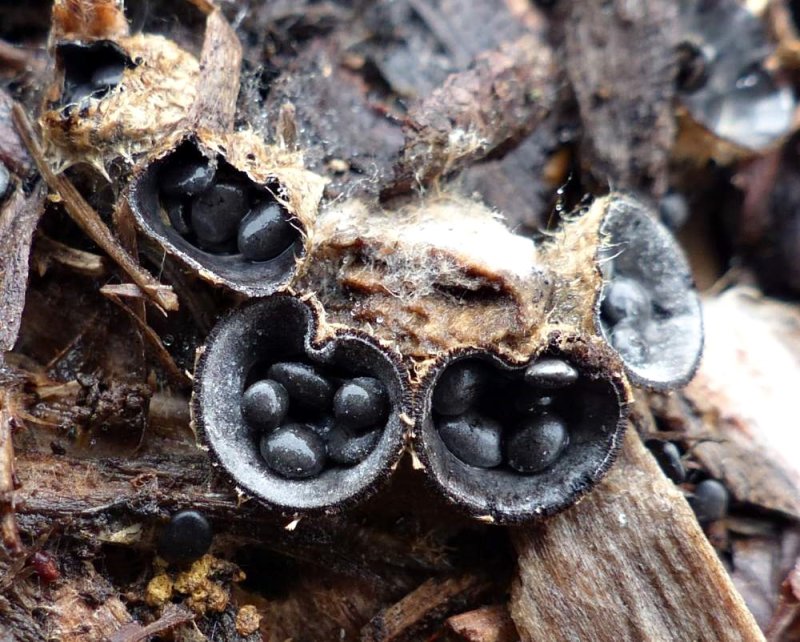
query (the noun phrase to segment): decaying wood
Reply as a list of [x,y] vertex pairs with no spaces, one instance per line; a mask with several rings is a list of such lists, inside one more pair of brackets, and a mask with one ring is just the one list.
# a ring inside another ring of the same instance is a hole
[[450,76],[443,86],[413,108],[408,115],[405,128],[405,143],[395,168],[395,181],[384,189],[383,195],[387,196],[421,186],[483,158],[505,146],[511,146],[535,128],[549,112],[556,99],[554,54],[540,36],[528,35],[497,50],[480,55],[469,70]]
[[764,639],[756,623],[737,592],[679,490],[662,474],[633,431],[629,431],[619,460],[606,479],[585,500],[539,527],[513,529],[512,535],[519,557],[519,573],[512,590],[511,613],[523,641],[550,639],[589,639],[598,641],[627,639],[751,641]]
[[39,170],[50,188],[63,202],[68,213],[90,238],[102,248],[126,273],[159,308],[169,311],[178,309],[178,300],[171,287],[159,283],[146,271],[124,250],[106,225],[69,180],[64,175],[56,175],[49,166],[44,157],[28,117],[19,106],[15,104],[13,112],[15,123]]
[[242,54],[241,45],[234,31],[219,10],[214,10],[207,17],[206,32],[200,59],[200,90],[192,109],[192,119],[196,126],[209,128],[216,131],[227,131],[232,127],[236,110]]
[[427,626],[442,620],[448,614],[470,605],[491,589],[493,583],[487,578],[473,573],[441,579],[430,579],[401,600],[373,618],[362,631],[361,640],[365,642],[402,642],[418,639]]
[[493,605],[470,611],[451,617],[446,621],[446,625],[459,639],[465,642],[517,642],[519,635],[506,605]]
[[[99,459],[87,460],[42,453],[20,452],[17,459],[19,486],[16,497],[16,513],[29,524],[45,524],[52,520],[68,520],[75,530],[74,536],[92,541],[99,537],[101,541],[116,529],[122,530],[134,523],[148,523],[188,507],[201,511],[215,524],[223,525],[224,534],[242,544],[261,544],[288,556],[349,575],[368,578],[380,585],[405,580],[403,568],[440,570],[448,566],[435,560],[436,550],[432,548],[430,561],[416,541],[374,536],[358,524],[344,520],[303,520],[292,532],[285,529],[286,524],[251,502],[242,503],[234,488],[222,481],[215,480],[207,457],[200,451],[188,455],[185,444],[180,451],[175,448],[158,456],[141,456],[134,459]],[[102,535],[90,527],[100,516],[107,522]],[[383,568],[385,577],[378,577],[377,570]]]
[[644,0],[640,2],[615,1],[609,2],[565,2],[565,36],[566,68],[577,98],[584,127],[583,166],[602,184],[610,184],[612,188],[642,190],[659,194],[666,190],[666,170],[675,131],[672,103],[675,73],[673,54],[678,4],[669,0]]
[[43,210],[44,189],[39,184],[30,195],[25,195],[22,189],[16,189],[7,203],[0,203],[0,237],[4,242],[0,247],[0,353],[11,349],[16,339],[20,325],[28,278],[30,252],[33,235]]

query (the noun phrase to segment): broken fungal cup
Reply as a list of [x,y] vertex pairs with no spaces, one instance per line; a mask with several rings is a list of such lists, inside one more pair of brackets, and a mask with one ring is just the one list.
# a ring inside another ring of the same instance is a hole
[[761,20],[736,0],[682,0],[679,11],[680,39],[677,50],[679,59],[678,96],[692,118],[715,136],[746,150],[761,150],[772,146],[792,130],[796,102],[790,86],[781,83],[764,65],[774,50]]

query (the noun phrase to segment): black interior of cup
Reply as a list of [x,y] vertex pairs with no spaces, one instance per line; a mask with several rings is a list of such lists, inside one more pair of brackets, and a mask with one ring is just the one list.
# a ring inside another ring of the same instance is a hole
[[701,305],[687,261],[681,248],[669,230],[647,211],[643,205],[631,198],[621,197],[612,201],[600,228],[605,242],[598,257],[604,277],[603,289],[598,299],[596,322],[604,336],[611,342],[612,329],[603,319],[601,312],[603,300],[612,280],[620,277],[634,280],[642,286],[652,301],[651,320],[642,336],[647,348],[647,356],[638,364],[620,352],[629,376],[634,383],[657,389],[669,389],[683,386],[692,378],[700,360],[703,343],[703,330]]
[[[543,471],[532,474],[523,474],[504,466],[489,469],[472,466],[463,462],[450,451],[441,438],[437,425],[438,419],[432,408],[432,396],[438,381],[446,370],[463,359],[482,360],[488,367],[488,376],[499,391],[507,388],[521,379],[525,368],[510,366],[493,354],[478,351],[463,353],[440,367],[426,384],[420,406],[421,417],[418,438],[419,456],[429,470],[430,477],[449,499],[474,516],[489,516],[499,523],[521,522],[552,514],[567,507],[596,483],[611,465],[620,443],[625,424],[626,406],[617,383],[581,368],[579,363],[568,355],[553,353],[545,355],[568,359],[581,372],[578,381],[567,390],[558,392],[564,396],[557,409],[568,425],[569,441],[557,461]],[[508,396],[503,394],[494,413],[505,431],[511,429],[506,408]],[[492,412],[490,400],[481,402],[487,412]]]
[[[252,303],[224,318],[212,332],[198,366],[195,382],[195,407],[197,422],[218,461],[238,485],[270,506],[286,512],[303,511],[333,511],[362,499],[372,492],[380,481],[389,475],[403,448],[403,426],[399,415],[406,410],[405,375],[400,366],[370,339],[355,334],[340,336],[319,346],[311,344],[316,321],[311,309],[292,296],[276,295]],[[362,462],[351,467],[328,467],[317,477],[299,480],[282,478],[268,468],[259,451],[259,438],[243,419],[240,407],[242,393],[257,371],[263,370],[266,364],[293,359],[300,360],[353,376],[370,376],[382,380],[387,390],[391,404],[390,414],[378,444]]]

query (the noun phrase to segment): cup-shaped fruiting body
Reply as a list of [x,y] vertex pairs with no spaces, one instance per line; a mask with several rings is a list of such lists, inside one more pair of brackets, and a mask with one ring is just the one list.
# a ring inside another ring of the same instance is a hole
[[629,396],[616,355],[598,339],[558,334],[527,363],[513,363],[486,349],[461,349],[440,360],[422,381],[416,408],[415,450],[427,476],[450,501],[474,517],[497,523],[517,523],[550,515],[572,505],[603,476],[612,464],[625,429]]
[[703,344],[703,330],[701,304],[683,251],[667,228],[641,203],[631,198],[617,195],[599,205],[604,209],[600,232],[601,244],[598,249],[597,258],[603,278],[602,288],[595,307],[596,324],[610,345],[620,354],[632,383],[658,389],[668,389],[683,386],[691,379],[699,363]]
[[[682,103],[692,119],[715,137],[743,150],[759,150],[774,144],[791,131],[795,106],[795,101],[790,85],[778,83],[766,66],[766,61],[774,49],[760,20],[736,0],[719,0],[709,1],[681,0],[679,14],[680,41],[677,48],[678,67],[678,92]],[[698,131],[687,131],[686,142],[696,147],[698,142],[690,142],[689,138],[698,139]],[[713,152],[717,156],[734,154],[734,150],[723,148]]]
[[298,157],[284,150],[266,146],[254,133],[215,134],[207,132],[181,136],[153,155],[132,180],[128,200],[137,222],[146,235],[204,279],[250,296],[267,295],[287,285],[303,266],[308,236],[322,193],[323,182],[320,177],[303,169]]
[[218,463],[243,491],[283,514],[298,516],[308,513],[335,512],[368,496],[390,475],[402,452],[409,413],[408,375],[397,356],[363,333],[345,330],[334,331],[324,323],[316,306],[291,296],[279,294],[252,302],[226,316],[213,330],[197,363],[193,401],[193,420]]
[[547,317],[549,322],[570,328],[575,331],[603,337],[620,355],[632,384],[657,389],[673,389],[686,384],[696,371],[702,351],[703,333],[701,305],[686,258],[670,231],[659,221],[656,213],[632,196],[619,193],[596,199],[589,207],[572,214],[543,249],[544,258],[552,268],[556,285],[551,294],[552,305]]

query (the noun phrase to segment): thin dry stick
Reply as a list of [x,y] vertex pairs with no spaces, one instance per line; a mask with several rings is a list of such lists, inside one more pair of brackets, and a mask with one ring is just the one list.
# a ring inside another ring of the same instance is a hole
[[47,164],[29,119],[20,106],[15,103],[13,109],[14,120],[20,134],[35,162],[39,171],[52,191],[61,198],[69,215],[93,241],[107,253],[128,275],[144,293],[149,298],[163,311],[173,311],[178,309],[178,299],[171,287],[158,282],[135,261],[120,245],[112,233],[99,216],[80,194],[71,182],[62,176],[57,176]]
[[170,354],[166,349],[157,333],[133,310],[120,299],[114,290],[114,286],[105,286],[99,291],[134,321],[146,342],[151,348],[155,356],[161,364],[171,381],[180,389],[190,388],[192,384],[191,380],[187,374],[179,368]]

